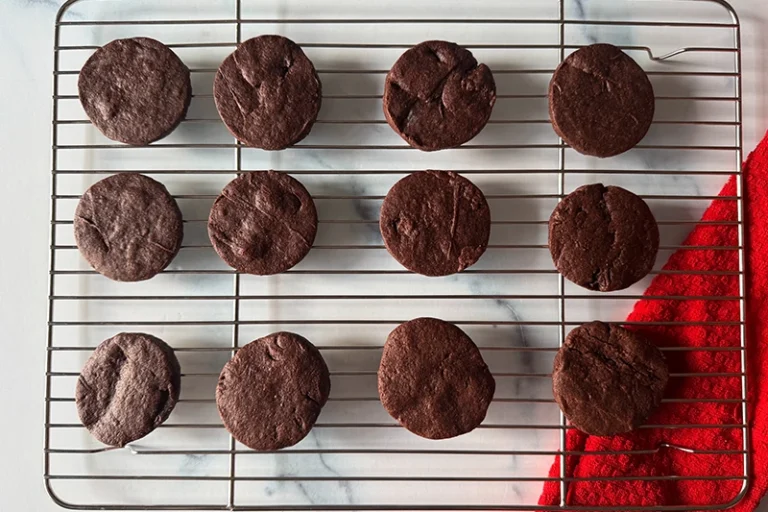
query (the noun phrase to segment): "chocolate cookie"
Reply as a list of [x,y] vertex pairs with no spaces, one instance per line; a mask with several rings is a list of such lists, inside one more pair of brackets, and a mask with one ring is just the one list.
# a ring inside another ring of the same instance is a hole
[[150,279],[168,266],[181,248],[183,236],[182,216],[177,204],[162,184],[146,176],[134,173],[120,173],[104,179],[91,186],[82,197],[75,211],[74,230],[77,245],[82,255],[96,271],[111,279],[118,281],[138,281]]
[[378,375],[378,389],[383,406],[403,427],[420,436],[431,439],[446,439],[464,434],[478,427],[485,417],[495,391],[495,382],[477,347],[463,331],[454,325],[434,318],[419,318],[400,325],[390,333],[384,348]]
[[192,92],[189,70],[174,52],[160,42],[150,38],[138,37],[112,41],[95,52],[81,69],[78,82],[79,97],[86,114],[96,127],[110,139],[132,145],[143,146],[162,138],[171,133],[185,117],[191,100]]
[[219,68],[214,81],[214,98],[220,116],[231,133],[239,140],[248,146],[271,150],[280,150],[299,142],[308,135],[317,117],[321,104],[321,83],[312,63],[299,46],[289,39],[275,35],[266,35],[247,40],[225,59]]
[[655,100],[653,87],[645,72],[633,59],[611,44],[595,44],[578,50],[565,59],[555,71],[549,86],[549,106],[550,118],[557,134],[574,149],[583,154],[605,158],[620,154],[636,146],[647,134],[654,116]]
[[331,383],[328,368],[317,348],[300,335],[288,332],[278,332],[256,340],[241,348],[222,370],[216,390],[216,400],[219,413],[227,429],[237,441],[257,451],[272,451],[294,445],[303,439],[311,430],[329,396]]
[[555,400],[572,425],[587,434],[605,436],[627,433],[644,423],[661,401],[669,376],[667,365],[660,350],[636,334],[618,326],[612,326],[599,322],[591,322],[578,327],[570,332],[554,360],[553,389]]
[[484,128],[490,117],[496,98],[496,85],[490,69],[484,64],[478,64],[471,52],[453,43],[442,41],[425,41],[406,51],[397,61],[387,75],[383,99],[384,113],[389,124],[410,146],[426,151],[432,151],[457,147],[471,140]]
[[659,230],[653,214],[645,202],[634,194],[620,187],[594,184],[580,187],[561,201],[554,210],[549,221],[549,247],[556,268],[567,279],[587,289],[605,292],[625,289],[646,276],[653,268],[659,248]]
[[245,172],[228,184],[213,204],[208,223],[208,232],[214,248],[221,258],[230,266],[241,272],[258,275],[270,275],[284,272],[299,263],[311,249],[316,233],[318,220],[314,202],[302,184],[289,175],[272,171]]
[[149,434],[169,417],[179,398],[181,379],[180,365],[172,350],[165,342],[149,334],[137,333],[121,333],[99,344],[82,369],[76,388],[76,407],[81,421],[95,438],[107,445],[122,447]]
[[486,249],[489,241],[491,221],[489,207],[483,194],[472,182],[453,172],[428,170],[411,174],[396,183],[388,193],[382,205],[380,216],[380,229],[387,249],[394,258],[409,270],[428,276],[444,276],[460,272],[478,261]]

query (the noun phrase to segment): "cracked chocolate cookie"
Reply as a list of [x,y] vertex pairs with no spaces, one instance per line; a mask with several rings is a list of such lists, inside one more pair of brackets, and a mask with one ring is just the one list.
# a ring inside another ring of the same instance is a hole
[[95,438],[106,445],[122,447],[149,434],[169,417],[179,398],[181,379],[180,365],[171,348],[165,342],[149,334],[137,333],[121,333],[99,344],[83,368],[77,382],[75,394],[76,406],[80,420]]
[[655,109],[655,99],[653,87],[644,70],[630,57],[611,44],[595,44],[577,50],[565,59],[555,71],[549,86],[549,105],[550,119],[557,134],[574,149],[582,154],[604,158],[621,154],[635,147],[646,135],[652,123]]
[[312,63],[299,46],[287,38],[275,35],[264,35],[247,40],[225,59],[219,68],[214,81],[214,98],[220,117],[233,135],[246,145],[269,150],[280,150],[299,142],[307,136],[317,118],[321,105],[321,82]]
[[553,373],[553,389],[555,400],[572,425],[587,434],[605,436],[627,433],[643,424],[660,403],[669,377],[667,365],[659,349],[636,334],[623,328],[599,322],[591,322],[578,327],[569,333],[564,344],[555,357]]
[[303,439],[310,432],[329,396],[331,383],[328,368],[317,348],[300,335],[288,332],[278,332],[256,340],[242,347],[224,367],[220,375],[216,391],[216,400],[219,413],[227,429],[237,441],[257,451],[273,451],[294,445]]
[[383,99],[384,113],[389,124],[409,145],[424,151],[433,151],[457,147],[471,140],[484,128],[490,117],[496,98],[496,86],[491,70],[484,64],[478,64],[471,52],[454,43],[443,41],[425,41],[406,51],[397,61],[387,75]]
[[181,248],[183,233],[182,215],[175,201],[162,184],[146,176],[135,173],[120,173],[101,180],[89,188],[82,197],[75,211],[74,230],[76,242],[81,254],[96,271],[109,278],[118,281],[140,281],[152,278],[168,266]]
[[476,345],[463,331],[453,324],[435,318],[419,318],[400,325],[390,333],[385,344],[378,374],[378,388],[381,401],[389,414],[408,430],[420,436],[430,439],[445,439],[468,433],[480,425],[485,417],[495,391],[495,382]]
[[387,249],[394,258],[409,270],[427,276],[444,276],[460,272],[477,262],[488,246],[491,223],[490,210],[482,191],[467,179],[453,172],[429,170],[411,174],[397,182],[388,193],[382,205],[380,216],[380,229]]
[[556,269],[567,279],[587,289],[605,292],[625,289],[649,274],[654,265],[659,247],[659,229],[651,210],[643,200],[634,194],[620,187],[591,184],[579,188],[562,200],[553,211],[549,221],[549,247]]
[[214,248],[221,258],[230,266],[241,272],[257,275],[271,275],[283,272],[298,264],[310,251],[316,234],[318,219],[313,199],[302,184],[287,174],[270,171],[244,172],[227,185],[213,204],[208,221],[208,233]]
[[95,52],[81,69],[78,81],[79,98],[86,114],[95,126],[108,138],[131,145],[143,146],[160,139],[171,133],[185,117],[191,100],[192,92],[189,70],[174,52],[161,42],[145,37],[114,40]]

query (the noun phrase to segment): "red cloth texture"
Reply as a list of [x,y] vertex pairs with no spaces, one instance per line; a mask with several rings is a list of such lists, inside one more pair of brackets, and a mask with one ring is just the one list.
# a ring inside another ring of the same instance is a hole
[[[740,350],[740,340],[738,323],[740,314],[738,276],[721,274],[739,270],[739,252],[728,247],[738,246],[738,202],[730,199],[737,195],[736,179],[732,176],[716,200],[712,203],[685,242],[686,246],[711,246],[719,249],[681,249],[675,252],[664,267],[667,272],[657,275],[628,318],[629,323],[646,322],[650,324],[630,326],[661,347],[674,348],[665,352],[672,375],[664,397],[668,399],[740,399],[741,378],[730,376],[673,376],[677,374],[716,374],[740,372]],[[628,435],[609,437],[590,436],[573,429],[567,432],[567,450],[580,453],[567,456],[567,476],[575,478],[601,477],[704,476],[739,476],[743,474],[742,455],[717,453],[693,454],[670,448],[657,449],[664,443],[704,451],[742,450],[742,430],[726,427],[743,423],[740,403],[665,402],[649,420],[648,425],[707,425],[707,428],[642,428]],[[747,511],[755,509],[768,486],[768,304],[768,134],[744,164],[745,214],[747,221],[747,364],[751,467],[749,486],[744,497],[730,510]],[[693,508],[729,503],[739,496],[744,482],[737,480],[614,480],[570,481],[565,503],[570,506],[689,506]],[[539,505],[560,505],[559,481],[547,481]],[[682,295],[700,297],[731,297],[727,300],[682,300],[653,298]],[[645,454],[602,454],[586,455],[580,452],[609,452],[646,450]],[[559,477],[559,456],[550,472],[550,477]],[[700,322],[706,325],[670,325],[669,322]]]

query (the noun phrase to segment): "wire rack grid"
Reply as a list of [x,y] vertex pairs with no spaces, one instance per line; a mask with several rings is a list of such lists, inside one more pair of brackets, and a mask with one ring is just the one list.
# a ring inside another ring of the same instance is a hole
[[[568,457],[582,455],[566,447],[568,424],[551,397],[551,360],[571,328],[592,319],[619,322],[655,275],[671,273],[738,280],[738,295],[717,297],[644,297],[648,300],[739,302],[739,317],[715,322],[658,322],[666,327],[733,328],[739,341],[730,347],[663,347],[664,352],[721,351],[739,358],[740,371],[726,374],[672,373],[672,379],[740,379],[740,397],[665,398],[664,403],[711,403],[737,408],[742,420],[736,424],[644,425],[656,429],[723,429],[735,443],[729,450],[666,446],[618,453],[647,456],[661,449],[682,449],[693,455],[729,455],[741,460],[742,473],[720,477],[650,476],[657,481],[714,479],[735,485],[732,505],[744,495],[749,479],[746,379],[743,204],[740,164],[742,160],[740,27],[734,10],[722,0],[605,1],[586,4],[576,0],[464,3],[392,1],[380,6],[354,0],[340,0],[330,7],[300,1],[120,2],[69,0],[62,6],[55,25],[50,280],[46,384],[45,483],[53,499],[63,507],[106,510],[576,510],[568,501],[568,487],[582,479],[566,473]],[[416,316],[438,316],[462,326],[478,343],[497,380],[497,393],[484,425],[466,436],[437,443],[419,439],[399,427],[381,408],[376,391],[376,371],[384,339],[393,326]],[[297,330],[320,347],[332,372],[332,395],[311,435],[295,447],[275,453],[256,453],[238,444],[226,432],[216,414],[213,392],[220,368],[242,344],[279,329]],[[477,139],[455,150],[426,155],[406,146],[387,126],[380,108],[384,74],[402,51],[427,38],[454,39],[491,66],[498,84],[498,102],[489,125]],[[300,43],[314,61],[323,82],[323,108],[312,134],[297,146],[276,154],[250,149],[232,141],[215,112],[210,86],[218,63],[241,41],[262,33],[281,33]],[[558,201],[578,185],[597,181],[626,186],[648,201],[662,228],[660,260],[649,278],[624,292],[597,295],[570,285],[553,269],[546,245],[547,217]],[[488,196],[494,220],[489,250],[479,264],[458,276],[432,280],[405,272],[387,256],[378,233],[378,207],[389,187],[407,173],[427,168],[454,170],[472,178]],[[191,69],[194,95],[188,118],[170,137],[143,149],[106,141],[90,124],[78,103],[76,80],[81,65],[94,50],[112,39],[140,35],[158,38],[174,49]],[[546,86],[555,67],[573,50],[596,41],[614,42],[646,67],[657,93],[657,115],[648,138],[629,154],[603,161],[581,157],[556,137],[548,122]],[[114,172],[142,172],[165,183],[183,208],[186,242],[171,268],[145,283],[113,283],[93,272],[79,257],[72,236],[73,211],[79,197],[90,184]],[[85,359],[100,341],[124,330],[144,330],[167,340],[177,352],[183,371],[181,402],[167,423],[146,438],[120,451],[100,447],[77,422],[73,386]],[[318,239],[307,260],[283,275],[266,278],[236,274],[217,259],[204,232],[208,209],[220,189],[239,172],[273,168],[295,174],[312,192],[321,217]],[[737,246],[685,246],[681,243],[728,176],[737,174],[737,194],[720,200],[737,202],[738,222],[710,222],[737,232]],[[667,256],[678,249],[737,252],[738,270],[663,270]],[[558,506],[535,505],[544,482],[557,482],[562,498]],[[730,505],[679,504],[653,510],[721,509]],[[546,476],[555,457],[562,463],[559,477]],[[632,504],[588,510],[647,510]],[[620,486],[625,477],[601,478]]]

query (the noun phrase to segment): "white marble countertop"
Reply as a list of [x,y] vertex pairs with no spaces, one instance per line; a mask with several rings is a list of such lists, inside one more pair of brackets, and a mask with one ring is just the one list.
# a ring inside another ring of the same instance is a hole
[[[0,426],[0,510],[56,510],[43,486],[43,412],[47,295],[53,22],[62,0],[3,0],[0,4],[0,184],[4,192],[0,220],[7,241],[0,262],[0,348],[0,404],[4,420]],[[544,167],[539,156],[519,153],[482,155],[470,150],[428,155],[413,152],[335,153],[325,150],[290,150],[281,154],[246,153],[245,168],[310,169],[415,169],[423,167],[462,169],[497,169],[510,166],[507,155],[519,166]],[[244,314],[278,320],[302,317],[323,318],[402,318],[431,315],[448,319],[537,320],[549,318],[546,309],[524,301],[494,300],[446,303],[405,301],[399,305],[293,304],[291,308],[248,309]],[[765,83],[768,79],[765,7],[761,0],[732,0],[743,26],[744,150],[751,151],[768,127]],[[265,292],[261,281],[244,279],[244,290],[252,294],[331,293],[410,293],[424,282],[404,275],[396,279],[346,276],[343,280],[312,276],[298,280],[295,276],[269,281]],[[398,460],[327,460],[319,456],[268,468],[245,464],[243,474],[290,474],[293,470],[306,474],[400,472]],[[398,176],[304,175],[301,179],[315,195],[383,195]],[[644,194],[717,194],[724,177],[642,179],[613,176],[612,181]],[[538,287],[546,284],[514,277],[493,279],[463,277],[428,282],[428,294],[499,294],[517,286]],[[348,254],[335,251],[333,257],[314,255],[301,265],[308,269],[398,268],[383,251]],[[610,162],[618,168],[714,169],[723,162],[697,161],[642,150]],[[102,154],[88,151],[68,155],[62,167],[119,170],[147,164],[142,153]],[[314,131],[307,143],[330,144],[340,135],[353,144],[398,144],[387,126],[329,131],[324,124]],[[265,485],[246,491],[250,502],[324,503],[323,489]],[[487,194],[550,193],[554,183],[477,173],[472,176]],[[170,284],[187,294],[229,294],[232,276],[221,280],[159,279],[139,292],[155,293]],[[321,230],[317,244],[380,244],[377,231],[364,223]],[[655,83],[659,95],[728,95],[733,84],[727,80],[688,84],[661,78]],[[379,202],[363,200],[320,205],[320,218],[375,221]],[[647,44],[648,36],[623,28],[592,28],[573,33],[573,44],[605,40],[624,45]],[[271,16],[290,17],[300,11],[345,16],[344,6],[353,2],[274,1]],[[214,169],[222,157],[195,150],[182,157],[155,150],[153,166],[168,169],[183,165]],[[231,176],[223,175],[192,180],[163,175],[171,191],[178,194],[215,194]],[[373,331],[346,332],[318,329],[308,334],[319,343],[380,343],[390,326]],[[521,132],[493,128],[480,136],[479,143],[494,144],[507,138],[545,144],[553,135],[549,126],[532,126]],[[545,219],[552,205],[536,202],[511,208],[500,200],[491,202],[495,220]],[[181,474],[217,474],[219,461],[203,458],[159,461],[155,470]],[[484,10],[504,16],[521,7],[498,0],[489,0],[481,7],[445,1],[439,17],[452,18]],[[457,29],[456,38],[481,42],[535,41],[540,34],[485,32],[469,26]],[[130,1],[86,0],[71,13],[74,20],[96,15],[112,20]],[[525,414],[540,422],[552,421],[552,408],[498,408],[489,413],[489,423],[512,423]],[[546,470],[548,459],[542,463],[497,461],[486,468],[469,468],[479,473],[521,476]],[[191,141],[231,142],[223,128],[202,126],[179,129],[167,142]],[[600,304],[571,309],[574,320],[621,318],[632,304]],[[706,202],[671,206],[664,202],[651,204],[660,220],[696,219]],[[339,421],[388,421],[376,404],[345,412],[338,402],[327,414]],[[327,101],[320,118],[376,117],[378,105],[343,107]],[[381,490],[352,483],[332,489],[334,501],[354,504]],[[499,119],[541,117],[542,105],[501,103],[494,114]],[[108,143],[89,126],[60,131],[60,144]],[[510,264],[505,253],[491,253],[477,268],[541,268],[545,260],[530,259]],[[350,94],[375,92],[380,84],[328,79],[323,91]],[[71,283],[77,293],[132,293],[138,290],[86,279]],[[597,0],[569,0],[569,16],[596,19],[605,17]],[[425,18],[431,14],[426,5],[399,1],[385,7],[368,4],[366,16],[392,17],[393,9],[409,6]],[[368,69],[387,69],[401,49],[355,55]],[[123,34],[105,29],[71,35],[67,44],[101,44]],[[211,252],[204,256],[181,255],[172,268],[223,268]],[[316,50],[308,51],[318,67],[355,67],[360,63]],[[500,87],[539,93],[548,78],[515,80],[500,79]],[[61,319],[82,320],[112,314],[97,304],[90,308],[65,309]],[[527,371],[546,372],[548,361],[493,361],[491,370],[502,371],[515,364]],[[731,143],[730,133],[698,131],[687,143],[719,145]],[[515,343],[545,343],[549,334],[531,328],[508,333]],[[98,176],[62,179],[58,194],[78,194]],[[182,54],[191,66],[209,67],[231,50],[224,48],[207,55]],[[331,369],[375,368],[376,361],[351,361],[340,355],[328,357]],[[697,121],[731,114],[719,111],[683,110],[665,114]],[[329,38],[342,43],[344,37],[391,41],[394,35],[376,29],[373,34],[334,33]],[[549,449],[553,440],[521,435],[512,448]],[[452,443],[455,447],[502,442],[487,431]],[[350,396],[375,393],[367,381],[335,387]],[[232,311],[212,305],[209,310],[176,310],[168,315],[228,315]],[[94,345],[105,330],[80,332],[69,344]],[[679,245],[688,227],[663,230],[662,244]],[[477,57],[503,69],[507,55],[478,49]],[[532,385],[505,387],[506,396],[547,394]],[[133,1],[130,15],[143,16],[150,7],[163,9],[164,2]],[[163,332],[177,346],[201,345],[193,335]],[[677,36],[659,32],[655,54],[675,47]],[[555,1],[531,3],[529,17],[548,16]],[[216,371],[224,361],[186,359],[200,371]],[[529,53],[519,58],[531,67],[542,67],[551,55]],[[62,69],[77,69],[88,53],[62,56]],[[538,494],[511,486],[497,500],[527,500],[517,493]],[[204,218],[207,203],[183,206],[186,215]],[[87,269],[74,250],[60,268]],[[480,346],[504,343],[479,330],[473,333]],[[662,144],[671,135],[661,130],[651,132],[648,144]],[[541,232],[522,233],[520,243],[541,244]],[[62,118],[78,118],[78,104],[62,105]],[[297,26],[290,35],[301,42],[317,36]],[[204,231],[193,227],[186,235],[195,243],[205,243]],[[80,356],[57,362],[75,372],[83,362]],[[307,440],[315,448],[336,438],[319,434]],[[695,61],[690,69],[714,69],[723,63]],[[118,456],[102,459],[109,471],[126,461]],[[206,4],[197,17],[218,17],[211,2]],[[215,26],[200,35],[213,42],[222,36]],[[192,105],[196,116],[210,115],[210,105]],[[210,409],[195,412],[195,419],[216,420]],[[388,447],[411,441],[388,433]],[[256,329],[243,329],[241,343],[261,333]],[[369,446],[364,439],[337,437],[340,442]],[[512,235],[494,226],[496,244]],[[431,474],[453,474],[451,468],[428,467]],[[587,174],[565,184],[569,190],[591,176]],[[72,81],[63,84],[61,94],[75,94]],[[195,87],[210,87],[210,79],[196,77]],[[641,61],[650,70],[664,70],[663,64]],[[72,244],[66,225],[59,243]],[[87,439],[78,433],[69,441],[87,445]],[[206,397],[204,382],[191,392]],[[166,40],[175,36],[156,31],[153,36]],[[478,486],[477,500],[491,501]],[[72,471],[83,470],[81,461],[72,461]],[[142,314],[168,318],[148,308]],[[609,169],[592,161],[587,169]],[[189,420],[191,412],[178,411],[179,418]],[[155,447],[172,442],[167,434]],[[660,12],[670,2],[656,1]],[[699,45],[716,45],[718,41],[701,41]],[[437,28],[428,37],[443,37]],[[641,293],[646,281],[631,290]],[[445,504],[453,496],[446,490]]]

